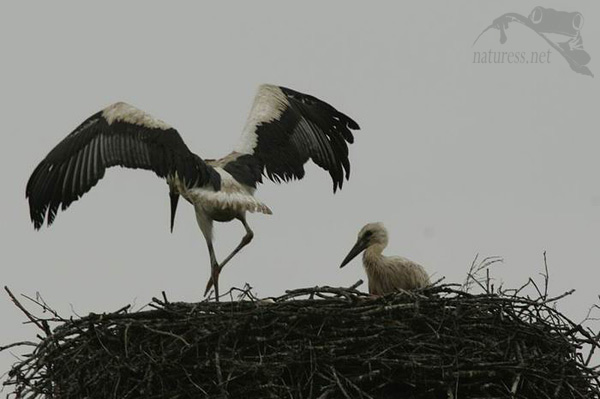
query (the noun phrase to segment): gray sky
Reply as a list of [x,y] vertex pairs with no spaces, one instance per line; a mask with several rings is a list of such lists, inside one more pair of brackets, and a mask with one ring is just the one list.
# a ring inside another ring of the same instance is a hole
[[[598,298],[600,218],[599,147],[600,3],[592,1],[545,1],[543,6],[582,13],[585,19],[582,35],[595,79],[575,73],[554,49],[545,64],[473,64],[474,51],[547,51],[551,47],[528,28],[511,24],[506,45],[499,45],[499,30],[489,31],[471,48],[476,36],[496,18],[509,11],[527,15],[540,1],[461,1],[448,2],[275,2],[221,2],[202,7],[199,2],[160,2],[146,1],[89,3],[5,2],[0,6],[2,149],[0,175],[4,186],[1,211],[2,286],[7,285],[16,293],[40,294],[64,316],[114,310],[132,302],[141,307],[164,290],[171,300],[199,301],[209,274],[208,254],[191,206],[181,202],[173,234],[169,233],[169,198],[166,184],[151,173],[113,168],[94,189],[58,216],[52,228],[34,232],[23,191],[29,175],[50,149],[87,117],[114,101],[127,101],[176,127],[190,148],[204,158],[227,155],[240,135],[258,84],[269,82],[318,96],[352,117],[362,126],[351,149],[352,176],[342,191],[333,196],[329,175],[311,164],[304,180],[281,186],[267,181],[256,193],[275,213],[248,217],[256,239],[224,269],[220,279],[222,290],[249,282],[260,296],[280,295],[287,289],[316,285],[349,285],[365,276],[358,259],[342,270],[338,266],[354,242],[359,228],[369,221],[383,221],[391,232],[387,254],[403,255],[424,265],[434,278],[446,276],[446,282],[462,282],[474,256],[500,255],[506,260],[494,270],[497,279],[512,287],[543,271],[543,250],[548,252],[551,295],[575,288],[577,293],[561,302],[560,310],[579,321]],[[34,338],[35,327],[20,325],[26,318],[1,294],[0,311],[3,326],[0,344]],[[239,241],[244,229],[236,222],[216,225],[216,253],[221,260]],[[14,358],[6,352],[0,355],[0,373],[7,371]]]

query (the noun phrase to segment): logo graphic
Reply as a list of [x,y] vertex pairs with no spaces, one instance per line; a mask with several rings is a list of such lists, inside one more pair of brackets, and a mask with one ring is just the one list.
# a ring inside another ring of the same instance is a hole
[[[507,13],[493,20],[492,24],[482,31],[473,44],[473,47],[483,34],[492,29],[498,29],[500,33],[500,43],[504,44],[507,40],[506,30],[511,22],[517,22],[526,26],[538,34],[567,61],[572,70],[578,73],[594,77],[587,65],[592,57],[584,50],[581,32],[584,21],[582,14],[578,12],[565,12],[539,6],[533,9],[528,18],[516,13]],[[550,54],[548,53],[548,63]]]

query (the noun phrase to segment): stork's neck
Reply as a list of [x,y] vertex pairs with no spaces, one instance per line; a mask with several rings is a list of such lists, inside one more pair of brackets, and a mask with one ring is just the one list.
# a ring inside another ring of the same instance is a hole
[[374,244],[365,249],[363,256],[363,263],[367,268],[371,265],[379,264],[381,260],[384,256],[382,253],[386,246],[385,244]]

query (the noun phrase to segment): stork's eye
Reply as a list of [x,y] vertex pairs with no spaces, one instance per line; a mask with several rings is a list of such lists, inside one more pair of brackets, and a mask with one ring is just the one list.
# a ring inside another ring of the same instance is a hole
[[367,231],[366,233],[365,231],[364,238],[370,238],[372,236],[373,232],[371,231]]

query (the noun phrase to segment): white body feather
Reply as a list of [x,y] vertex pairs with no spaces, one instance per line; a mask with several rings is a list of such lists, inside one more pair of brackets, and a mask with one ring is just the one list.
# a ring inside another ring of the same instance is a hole
[[369,280],[369,293],[376,295],[382,295],[396,291],[400,289],[405,290],[411,290],[423,288],[430,284],[430,280],[428,274],[422,266],[406,258],[398,256],[385,256],[381,253],[383,249],[376,246],[372,246],[366,250],[363,256],[363,265]]
[[[215,191],[211,186],[193,188],[188,190],[182,187],[181,183],[177,184],[180,192],[186,199],[197,207],[201,206],[208,215],[218,214],[225,211],[237,214],[245,212],[259,212],[267,214],[272,214],[271,210],[263,203],[257,200],[253,195],[255,190],[238,182],[226,171],[219,167],[214,167],[221,177],[221,190]],[[219,221],[218,215],[215,219]]]

